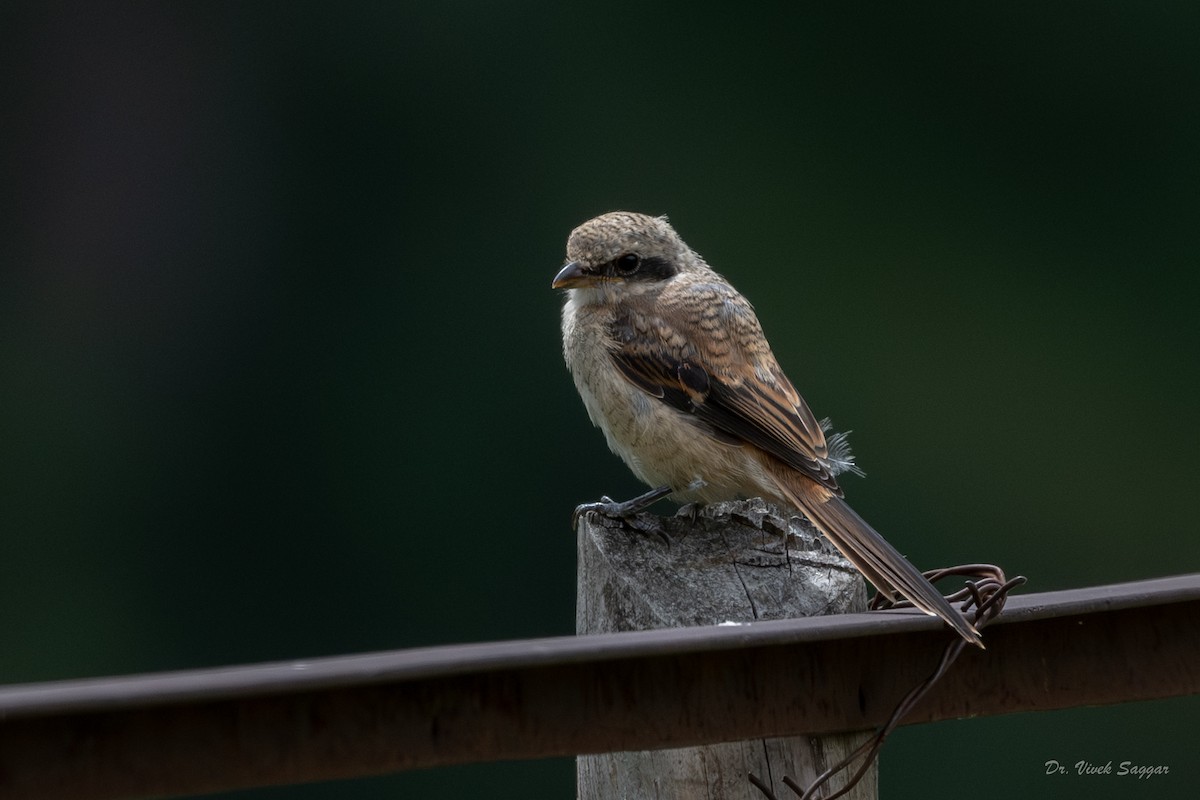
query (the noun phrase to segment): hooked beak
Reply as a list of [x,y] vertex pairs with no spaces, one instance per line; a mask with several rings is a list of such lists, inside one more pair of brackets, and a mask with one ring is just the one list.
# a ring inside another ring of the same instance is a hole
[[552,282],[552,288],[559,289],[575,288],[590,285],[595,282],[594,276],[588,274],[578,262],[569,262],[557,273]]

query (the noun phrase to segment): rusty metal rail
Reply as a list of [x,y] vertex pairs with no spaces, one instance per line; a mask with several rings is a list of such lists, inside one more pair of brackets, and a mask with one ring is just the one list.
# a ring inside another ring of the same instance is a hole
[[[66,681],[0,688],[0,796],[9,798],[173,796],[266,785],[361,776],[446,764],[691,745],[717,741],[868,729],[882,722],[902,695],[929,672],[949,635],[937,620],[913,612],[880,612],[724,626],[413,649],[387,653],[94,680]],[[967,652],[904,723],[1200,694],[1200,573],[1124,584],[1013,597],[986,634],[987,652]]]

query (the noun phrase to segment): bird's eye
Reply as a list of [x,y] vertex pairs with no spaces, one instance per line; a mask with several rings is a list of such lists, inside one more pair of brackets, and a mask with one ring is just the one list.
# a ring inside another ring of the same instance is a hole
[[641,259],[638,255],[630,253],[620,256],[616,261],[615,266],[618,273],[622,275],[630,275],[637,271],[641,263]]

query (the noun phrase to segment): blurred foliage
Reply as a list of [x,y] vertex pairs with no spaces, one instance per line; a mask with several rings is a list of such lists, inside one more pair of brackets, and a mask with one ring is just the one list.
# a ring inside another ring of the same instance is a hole
[[[0,531],[0,683],[240,663],[465,641],[572,633],[575,547],[566,519],[576,502],[640,489],[589,426],[560,360],[556,296],[548,286],[573,225],[616,207],[670,215],[682,236],[754,301],[780,359],[815,411],[850,429],[869,479],[847,484],[851,502],[921,566],[984,560],[1028,576],[1032,592],[1193,571],[1200,560],[1192,503],[1198,484],[1197,221],[1200,217],[1200,10],[1187,4],[961,3],[745,7],[699,3],[210,3],[6,4],[0,13],[7,210],[0,225]],[[896,733],[882,757],[886,793],[912,797],[928,779],[931,756],[946,796],[983,784],[1032,796],[1190,796],[1197,783],[1174,730],[1196,719],[1196,702],[1175,701],[938,725]],[[379,779],[238,793],[243,798],[570,796],[570,760],[438,770]],[[1171,777],[1142,781],[1044,777],[1047,759],[1168,763]]]

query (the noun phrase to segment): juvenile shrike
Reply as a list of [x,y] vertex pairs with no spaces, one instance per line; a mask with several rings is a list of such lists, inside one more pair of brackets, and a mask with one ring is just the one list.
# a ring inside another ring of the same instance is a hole
[[564,356],[591,419],[638,478],[656,489],[627,503],[603,502],[580,507],[629,516],[669,493],[680,501],[712,502],[755,496],[801,511],[886,597],[904,596],[923,612],[942,618],[967,641],[983,647],[978,632],[909,562],[845,503],[835,475],[855,468],[844,438],[820,423],[778,365],[750,303],[682,241],[665,218],[615,211],[585,222],[571,233],[567,245],[567,262],[553,279],[553,287],[568,290],[562,318]]

